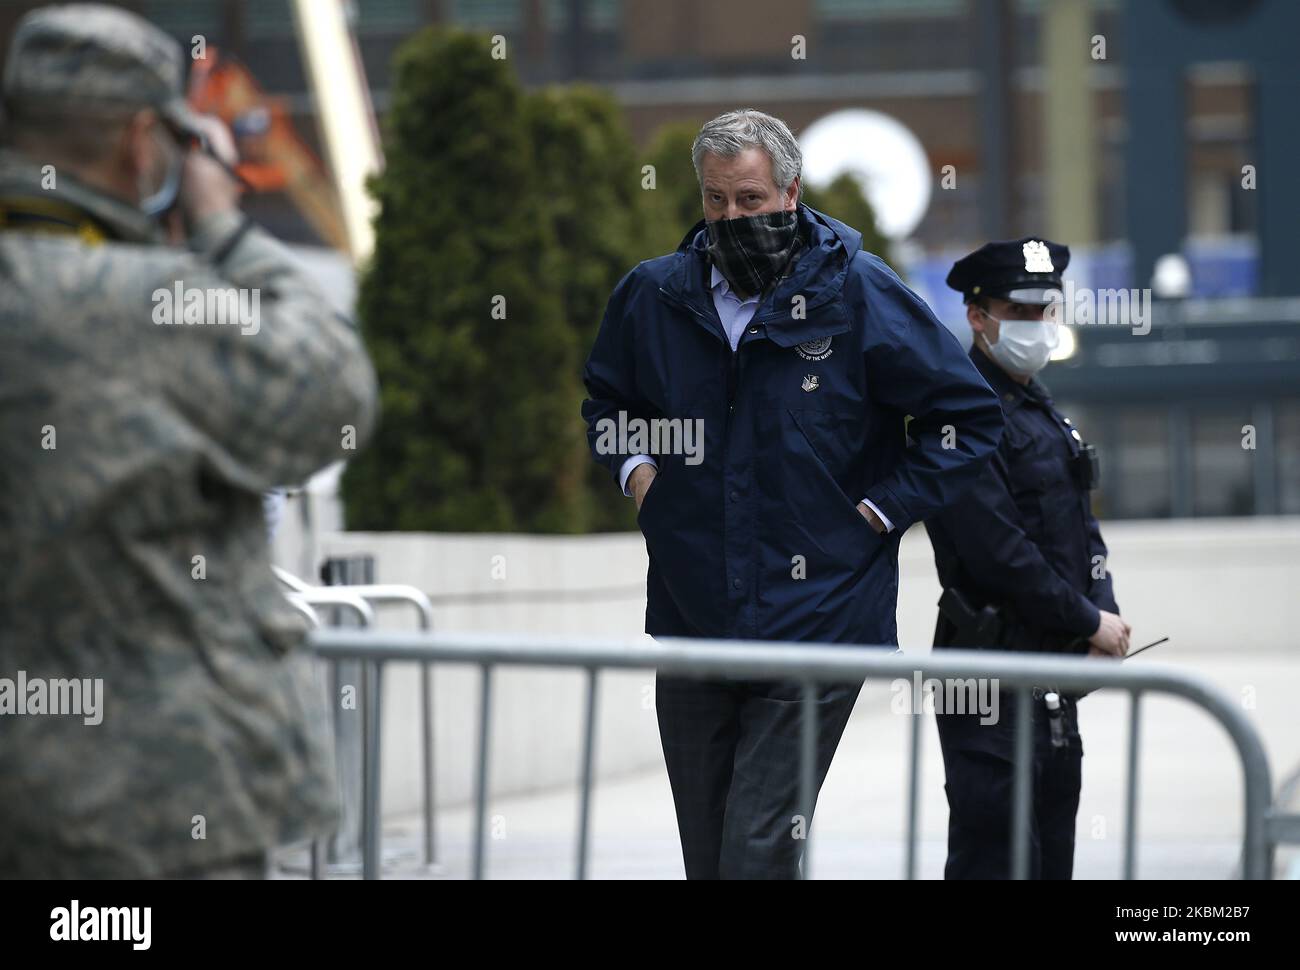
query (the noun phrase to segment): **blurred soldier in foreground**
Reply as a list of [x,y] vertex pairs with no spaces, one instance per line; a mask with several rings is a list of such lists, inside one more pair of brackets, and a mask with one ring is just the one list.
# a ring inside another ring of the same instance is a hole
[[[273,240],[240,215],[237,186],[222,165],[193,145],[198,130],[232,163],[229,136],[219,124],[191,116],[181,99],[182,51],[174,41],[132,14],[101,5],[37,9],[18,23],[2,77],[5,121],[0,167],[0,599],[0,877],[263,876],[271,848],[327,831],[337,814],[325,700],[302,644],[305,624],[284,599],[270,570],[260,492],[352,455],[342,447],[347,425],[363,440],[375,418],[375,377],[357,337]],[[189,249],[164,245],[159,223],[165,216]]]
[[[1065,652],[1119,658],[1128,651],[1129,625],[1119,617],[1106,564],[1107,550],[1090,507],[1090,490],[1096,486],[1096,460],[1077,429],[1055,409],[1045,387],[1034,378],[1058,343],[1058,321],[1044,318],[1046,307],[1061,297],[1061,274],[1069,263],[1068,247],[1037,239],[990,243],[954,264],[946,282],[963,295],[975,340],[969,356],[1000,399],[1007,423],[998,449],[975,486],[927,523],[943,591],[934,646]],[[982,725],[979,713],[937,712],[950,810],[946,879],[1009,877],[1016,706],[1012,691],[999,697],[1000,720]],[[1076,814],[1080,795],[1082,748],[1074,699],[1036,688],[1034,704],[1030,878],[1071,878]]]

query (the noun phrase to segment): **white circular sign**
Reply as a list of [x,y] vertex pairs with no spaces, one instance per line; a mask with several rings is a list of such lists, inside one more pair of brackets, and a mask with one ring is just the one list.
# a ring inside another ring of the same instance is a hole
[[911,235],[927,211],[932,189],[932,175],[928,158],[920,142],[908,128],[894,118],[880,112],[863,109],[844,109],[822,117],[807,127],[799,137],[803,158],[803,178],[810,184],[823,188],[845,171],[857,178],[874,210],[878,229],[890,240],[904,240]]

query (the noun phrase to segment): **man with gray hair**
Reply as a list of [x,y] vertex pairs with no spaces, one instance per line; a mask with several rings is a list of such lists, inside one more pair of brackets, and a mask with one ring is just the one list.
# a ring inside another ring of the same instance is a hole
[[[654,636],[889,645],[896,644],[897,549],[904,530],[948,505],[976,480],[997,445],[1003,424],[999,404],[954,337],[880,259],[860,249],[861,233],[799,202],[801,153],[786,124],[759,111],[741,109],[706,122],[692,147],[705,216],[669,255],[641,263],[617,284],[583,375],[590,396],[583,407],[594,457],[635,502],[648,553],[646,632]],[[799,801],[801,686],[795,683],[659,678],[656,690],[657,712],[688,878],[796,878],[813,805]],[[833,684],[817,688],[815,787],[819,790],[861,684]],[[703,453],[651,452],[626,435],[611,446],[610,424],[666,420],[695,421],[703,430]]]
[[[0,676],[46,685],[73,679],[103,684],[100,721],[57,715],[0,694],[0,875],[13,878],[257,877],[275,846],[330,833],[338,814],[328,707],[303,643],[306,624],[285,599],[271,570],[260,493],[278,484],[297,482],[351,453],[343,442],[368,437],[376,413],[376,379],[358,336],[276,242],[241,215],[230,134],[217,122],[192,115],[181,96],[184,59],[179,44],[134,14],[100,4],[35,9],[17,23],[3,73],[4,147],[0,152],[0,485]],[[255,328],[212,319],[212,299],[174,305],[166,298],[180,292],[258,294]]]

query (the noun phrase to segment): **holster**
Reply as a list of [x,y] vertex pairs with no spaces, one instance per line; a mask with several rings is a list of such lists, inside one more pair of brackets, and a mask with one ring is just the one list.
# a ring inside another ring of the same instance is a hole
[[[938,603],[941,614],[953,632],[943,645],[950,647],[976,649],[1025,650],[1049,653],[1078,653],[1085,640],[1062,634],[1050,634],[1031,637],[1007,609],[988,604],[976,608],[959,589],[945,588]],[[1092,691],[1058,691],[1062,696],[1076,702]],[[1034,688],[1035,699],[1040,699],[1044,691],[1056,689],[1050,686]],[[1028,640],[1033,640],[1035,645],[1029,646]]]
[[954,588],[946,588],[938,603],[941,614],[955,631],[955,638],[947,645],[957,647],[1027,651],[1050,653],[1080,653],[1086,641],[1068,634],[1033,629],[1022,623],[1008,607],[988,604],[975,608],[966,593]]
[[940,612],[955,630],[950,646],[962,648],[983,649],[995,649],[1007,646],[1008,621],[1002,610],[989,603],[976,608],[960,590],[948,588],[943,590],[938,604]]

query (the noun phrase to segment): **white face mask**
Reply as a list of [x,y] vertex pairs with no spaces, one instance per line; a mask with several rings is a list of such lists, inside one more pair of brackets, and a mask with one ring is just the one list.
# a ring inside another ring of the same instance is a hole
[[1022,377],[1031,377],[1044,367],[1059,343],[1059,324],[1051,321],[1025,320],[999,320],[981,308],[977,308],[986,316],[999,324],[999,335],[996,343],[989,343],[985,336],[985,344],[993,358],[1009,372]]

